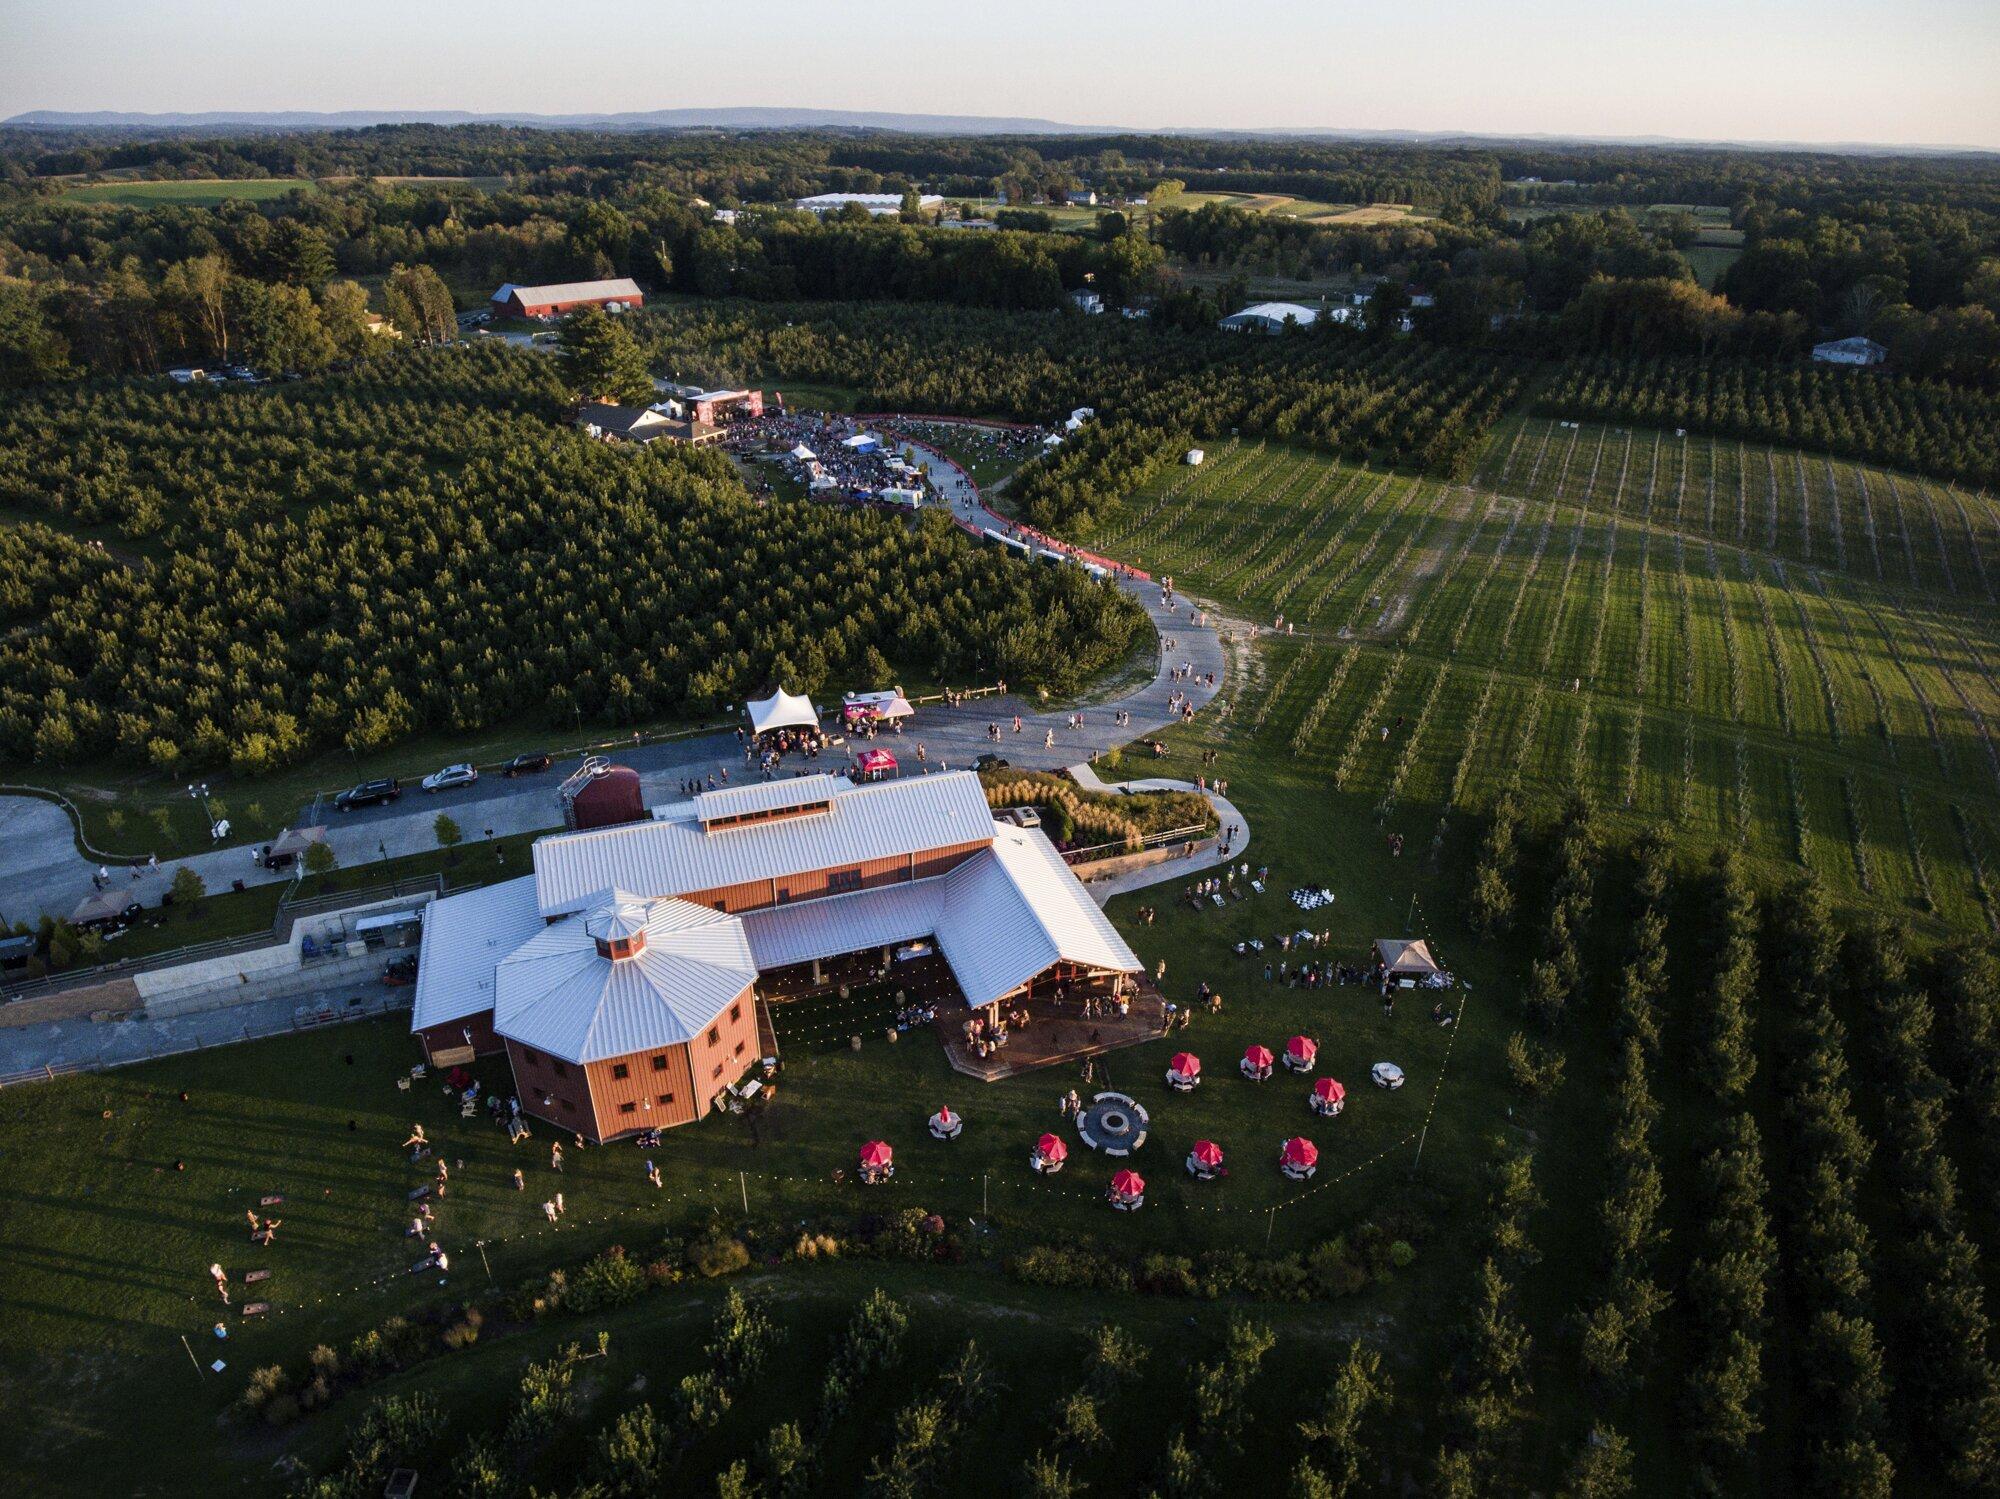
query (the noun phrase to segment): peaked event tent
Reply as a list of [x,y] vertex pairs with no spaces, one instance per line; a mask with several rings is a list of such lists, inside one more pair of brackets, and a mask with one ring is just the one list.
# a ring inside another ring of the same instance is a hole
[[781,689],[766,699],[749,701],[746,708],[752,731],[759,734],[785,728],[818,728],[819,719],[813,705],[806,696],[789,694]]
[[813,450],[800,443],[791,450],[791,457],[802,462],[813,461],[816,457]]
[[1225,1155],[1219,1145],[1209,1140],[1198,1140],[1192,1148],[1191,1155],[1196,1162],[1206,1168],[1221,1167]]
[[1392,977],[1422,978],[1439,973],[1441,969],[1430,953],[1424,939],[1376,939],[1374,946],[1379,957]]
[[1281,1154],[1281,1163],[1287,1167],[1308,1168],[1316,1166],[1318,1151],[1313,1142],[1302,1137],[1295,1137],[1285,1142]]
[[856,758],[857,767],[862,773],[870,774],[891,772],[898,768],[898,762],[892,753],[882,749],[872,748],[861,751]]
[[1201,1070],[1200,1058],[1191,1053],[1184,1052],[1175,1054],[1170,1060],[1169,1067],[1171,1071],[1183,1077],[1192,1078],[1198,1076]]
[[893,1160],[893,1149],[884,1141],[872,1141],[862,1147],[859,1156],[860,1164],[866,1167],[878,1168],[890,1165]]

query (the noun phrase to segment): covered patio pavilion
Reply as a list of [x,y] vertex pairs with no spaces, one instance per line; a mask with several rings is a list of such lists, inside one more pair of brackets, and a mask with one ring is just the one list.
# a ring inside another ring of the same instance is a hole
[[[845,985],[891,985],[906,1004],[935,1006],[938,1033],[955,1068],[987,1080],[1160,1035],[1165,1005],[1145,981],[1140,963],[1045,839],[1001,826],[992,849],[941,877],[750,912],[743,917],[761,975],[760,994],[778,1005]],[[1097,1013],[1085,1018],[1086,1000]]]

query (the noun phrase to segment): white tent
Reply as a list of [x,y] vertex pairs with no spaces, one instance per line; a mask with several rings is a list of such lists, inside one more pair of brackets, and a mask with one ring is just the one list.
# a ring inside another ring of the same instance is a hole
[[913,709],[899,688],[880,691],[844,694],[844,707],[850,710],[865,710],[878,721],[913,716]]
[[785,728],[817,728],[818,715],[809,699],[802,695],[791,695],[781,689],[768,699],[747,702],[746,708],[752,731],[759,734]]
[[1063,439],[1061,435],[1056,433],[1049,433],[1043,439],[1043,446],[1050,447],[1060,445]]
[[790,455],[793,458],[802,462],[813,461],[817,457],[812,450],[800,443],[792,449]]
[[864,432],[849,437],[842,440],[842,446],[850,449],[861,450],[879,445],[879,438],[873,434]]

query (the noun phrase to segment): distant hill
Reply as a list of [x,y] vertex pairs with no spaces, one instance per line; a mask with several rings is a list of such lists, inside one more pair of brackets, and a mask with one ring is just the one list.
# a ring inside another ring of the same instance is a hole
[[33,110],[0,121],[0,128],[76,129],[254,134],[365,128],[391,124],[494,125],[557,130],[657,131],[662,130],[854,130],[934,135],[1139,136],[1221,139],[1329,140],[1479,149],[1510,145],[1698,148],[1866,155],[1991,155],[1985,148],[1939,144],[1705,140],[1652,135],[1630,136],[1327,128],[1137,127],[1069,124],[1033,117],[999,117],[779,107],[726,107],[576,114],[494,113],[448,110],[246,111],[167,112]]
[[1104,128],[1075,126],[1039,119],[767,107],[703,108],[591,114],[478,113],[467,111],[223,111],[170,113],[35,110],[1,121],[5,126],[84,129],[189,130],[253,132],[367,128],[386,124],[491,124],[553,129],[846,129],[936,134],[1096,134]]

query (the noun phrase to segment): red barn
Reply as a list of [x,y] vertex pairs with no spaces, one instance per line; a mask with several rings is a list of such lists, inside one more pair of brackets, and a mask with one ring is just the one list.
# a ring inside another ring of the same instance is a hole
[[644,306],[644,294],[630,277],[539,286],[503,285],[490,300],[494,316],[539,319],[558,318],[578,308],[591,307],[637,308]]

